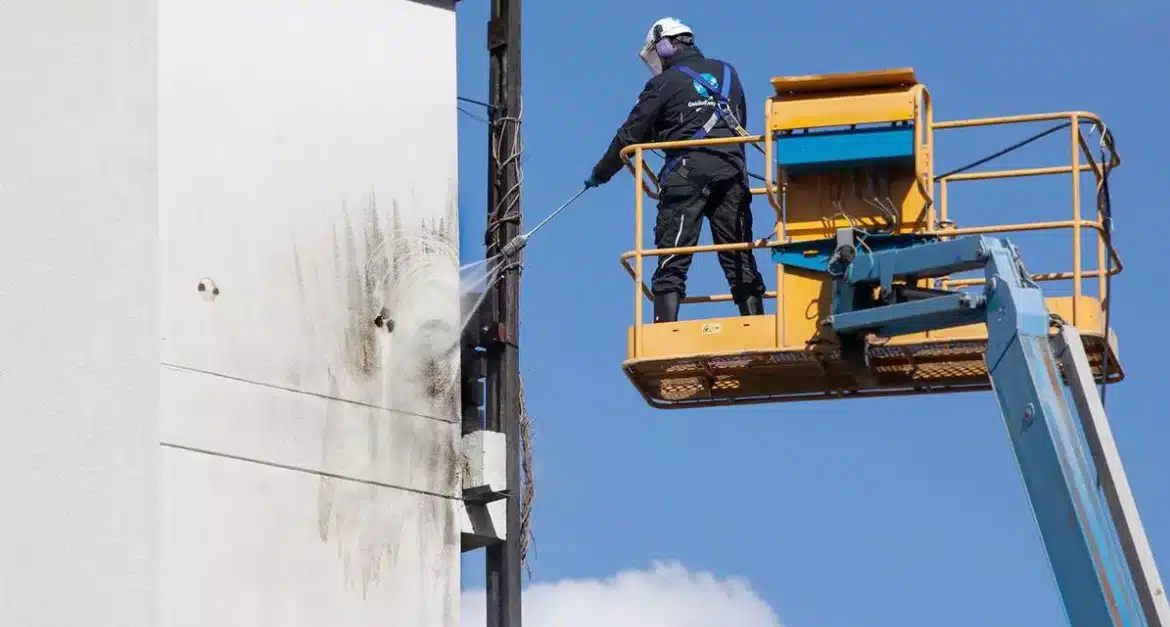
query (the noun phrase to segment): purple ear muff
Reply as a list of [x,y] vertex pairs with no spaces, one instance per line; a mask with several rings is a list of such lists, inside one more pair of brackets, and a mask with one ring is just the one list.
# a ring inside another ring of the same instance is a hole
[[665,37],[658,40],[655,44],[655,50],[660,59],[665,59],[674,55],[676,51],[671,40]]

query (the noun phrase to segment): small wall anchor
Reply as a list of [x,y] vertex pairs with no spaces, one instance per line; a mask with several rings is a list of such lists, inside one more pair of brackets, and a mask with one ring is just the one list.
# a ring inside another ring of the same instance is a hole
[[216,285],[212,279],[206,277],[199,280],[196,290],[203,295],[204,300],[211,301],[220,294],[220,290]]

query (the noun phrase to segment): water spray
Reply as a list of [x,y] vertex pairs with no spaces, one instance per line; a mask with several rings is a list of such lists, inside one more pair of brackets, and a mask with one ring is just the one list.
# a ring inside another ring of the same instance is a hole
[[[466,264],[460,268],[461,280],[461,292],[465,294],[478,293],[469,310],[464,312],[460,327],[465,329],[487,295],[488,289],[479,289],[490,285],[508,265],[508,260],[516,256],[526,245],[529,238],[580,197],[589,187],[584,187],[527,232],[515,237],[502,247],[499,253],[486,259]],[[461,276],[473,270],[477,276]]]

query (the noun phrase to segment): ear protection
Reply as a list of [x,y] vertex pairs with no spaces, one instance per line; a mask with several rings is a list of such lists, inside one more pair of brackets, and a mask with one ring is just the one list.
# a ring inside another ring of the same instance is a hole
[[661,37],[663,29],[661,25],[654,26],[655,50],[660,59],[665,59],[674,55],[676,51],[672,41],[668,38]]
[[655,44],[655,50],[659,57],[659,58],[664,59],[669,58],[675,54],[676,50],[672,42],[669,38],[660,38]]

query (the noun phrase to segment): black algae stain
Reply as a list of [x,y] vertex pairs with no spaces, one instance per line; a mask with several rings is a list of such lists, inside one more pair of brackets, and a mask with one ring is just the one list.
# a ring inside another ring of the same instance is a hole
[[361,379],[368,379],[376,373],[379,365],[377,352],[376,329],[371,322],[374,317],[371,313],[374,294],[363,263],[365,256],[359,256],[356,236],[347,206],[343,205],[344,277],[347,323],[344,330],[345,351],[347,362],[353,374]]

